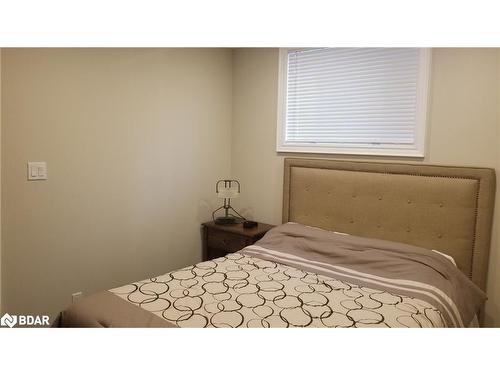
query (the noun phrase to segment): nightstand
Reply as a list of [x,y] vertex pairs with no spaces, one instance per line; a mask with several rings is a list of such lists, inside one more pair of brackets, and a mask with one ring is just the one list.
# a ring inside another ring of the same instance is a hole
[[254,228],[243,228],[243,224],[218,225],[211,221],[202,224],[203,232],[203,259],[204,261],[224,256],[229,253],[238,251],[247,246],[251,245],[264,236],[265,233],[275,226],[272,225],[260,223]]

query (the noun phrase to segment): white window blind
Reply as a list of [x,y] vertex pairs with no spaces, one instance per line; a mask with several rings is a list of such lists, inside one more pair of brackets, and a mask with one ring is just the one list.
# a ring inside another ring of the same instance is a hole
[[396,154],[423,156],[423,136],[425,128],[425,103],[427,99],[427,77],[428,65],[424,50],[416,48],[321,48],[322,49],[287,50],[284,82],[282,82],[284,111],[281,115],[278,151],[332,152],[353,153]]

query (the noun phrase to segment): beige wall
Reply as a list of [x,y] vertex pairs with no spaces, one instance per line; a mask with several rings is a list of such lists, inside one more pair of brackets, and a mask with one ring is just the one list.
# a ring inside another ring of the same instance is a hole
[[[494,49],[433,49],[430,108],[429,113],[430,129],[425,163],[493,167],[500,167],[500,125],[499,120],[500,50]],[[277,155],[275,150],[277,97],[278,49],[238,49],[233,52],[233,118],[232,141],[232,175],[241,181],[243,190],[238,206],[246,214],[256,219],[271,223],[281,223],[283,157],[289,155]],[[500,266],[500,245],[496,233],[500,228],[500,219],[495,222],[488,286],[489,300],[487,304],[486,324],[500,326],[500,276],[495,272]],[[497,219],[500,214],[500,204],[496,205]],[[500,203],[500,192],[497,191],[498,201]],[[398,158],[385,158],[390,161]],[[349,158],[334,156],[338,159]]]
[[[231,51],[221,49],[103,49],[99,50],[57,49],[3,49],[2,54],[2,173],[3,255],[2,260],[3,310],[13,313],[54,314],[70,303],[72,293],[78,291],[89,293],[160,274],[199,261],[201,257],[199,224],[210,218],[211,208],[217,203],[213,189],[215,179],[226,177],[230,171],[231,97]],[[47,161],[49,180],[29,183],[26,179],[26,163],[30,161]]]
[[497,111],[497,119],[499,126],[497,137],[497,181],[496,204],[493,230],[492,247],[490,258],[490,264],[488,276],[488,295],[490,296],[490,300],[488,304],[488,313],[487,322],[500,328],[500,275],[498,271],[500,267],[500,47],[497,51],[497,73],[496,80],[499,84],[497,87],[497,101],[496,105]]
[[[2,110],[1,89],[1,65],[2,49],[0,49],[0,198],[1,196],[1,146],[2,116]],[[1,242],[2,244],[1,237],[1,198],[0,201],[0,312],[2,312],[2,274],[1,270],[2,266],[2,247]]]

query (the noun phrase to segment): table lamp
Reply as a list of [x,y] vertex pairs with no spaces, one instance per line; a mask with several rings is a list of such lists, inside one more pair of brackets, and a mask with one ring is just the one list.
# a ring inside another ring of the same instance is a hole
[[[225,179],[217,181],[216,186],[216,193],[219,198],[223,199],[223,205],[212,212],[212,217],[215,223],[221,225],[228,225],[237,223],[245,220],[245,218],[236,211],[231,205],[231,199],[237,198],[240,193],[240,183],[236,180]],[[222,216],[216,217],[216,213],[222,209],[226,215]]]

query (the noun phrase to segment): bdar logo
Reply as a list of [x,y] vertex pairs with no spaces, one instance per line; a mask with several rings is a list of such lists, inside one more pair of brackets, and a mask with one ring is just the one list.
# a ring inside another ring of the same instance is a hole
[[15,326],[17,323],[17,316],[12,316],[7,313],[5,314],[4,314],[0,320],[0,325],[3,326],[7,326],[11,328]]
[[11,328],[15,326],[49,326],[49,316],[45,315],[11,315],[6,312],[0,320],[0,326],[7,326]]

